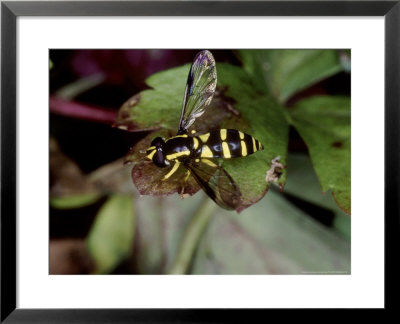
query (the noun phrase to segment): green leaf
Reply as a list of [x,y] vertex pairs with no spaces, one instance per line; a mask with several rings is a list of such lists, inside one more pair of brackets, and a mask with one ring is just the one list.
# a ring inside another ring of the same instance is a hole
[[66,100],[71,100],[83,93],[89,90],[94,88],[102,83],[106,78],[105,74],[100,73],[96,73],[98,74],[93,74],[79,79],[60,88],[54,95],[60,98]]
[[[241,186],[242,192],[247,191],[255,195],[263,189],[265,190],[265,178],[266,172],[271,166],[271,161],[279,155],[281,164],[286,165],[288,141],[288,125],[282,108],[269,95],[260,95],[253,85],[253,81],[243,69],[226,64],[225,63],[219,71],[219,81],[221,85],[227,87],[226,96],[232,98],[236,101],[234,107],[240,112],[241,116],[240,124],[236,128],[245,131],[261,141],[264,146],[264,150],[259,153],[249,156],[244,159],[233,159],[225,162],[226,169],[230,172],[235,172],[237,176],[236,180],[244,184]],[[277,183],[283,188],[286,181],[286,171],[284,170]],[[230,127],[230,121],[226,121],[221,125],[226,128]]]
[[132,251],[135,228],[135,217],[133,207],[133,201],[132,196],[126,195],[112,195],[99,211],[94,223],[87,238],[87,244],[89,251],[96,263],[96,273],[109,273],[122,261],[128,257]]
[[90,205],[97,201],[98,201],[101,196],[100,194],[96,193],[83,193],[85,194],[67,196],[55,197],[50,197],[50,206],[57,209],[71,209],[78,208]]
[[257,82],[257,86],[260,91],[268,92],[272,94],[279,102],[284,103],[294,94],[312,85],[321,80],[340,72],[342,68],[337,50],[316,50],[312,49],[302,50],[286,50],[240,50],[239,55],[243,62],[244,67],[249,74],[253,75]]
[[288,202],[281,194],[271,191],[263,201],[246,210],[240,215],[229,214],[219,209],[214,215],[201,241],[193,262],[191,273],[196,274],[350,274],[350,243],[333,233],[329,229],[312,219]]
[[321,192],[321,187],[319,183],[318,178],[313,167],[309,156],[304,154],[295,154],[293,153],[288,155],[288,180],[285,186],[284,192],[325,209],[330,210],[334,214],[333,227],[344,237],[350,240],[351,230],[350,217],[340,209],[334,200],[331,194],[325,194]]
[[323,191],[331,190],[336,202],[345,212],[350,214],[351,208],[351,144],[350,137],[351,133],[350,116],[350,99],[347,97],[316,96],[300,101],[290,110],[290,114],[293,125],[297,130],[305,142],[309,150],[310,156]]
[[157,73],[147,79],[146,83],[156,90],[145,90],[134,96],[125,102],[120,109],[115,122],[115,126],[130,131],[154,130],[162,128],[173,130],[176,132],[178,125],[182,100],[188,72],[190,68],[190,64],[184,66]]
[[[223,165],[237,183],[243,195],[243,203],[238,209],[239,211],[251,205],[259,200],[265,195],[269,185],[265,180],[266,172],[271,166],[271,160],[280,155],[282,165],[286,163],[288,136],[288,124],[281,108],[273,98],[260,92],[254,87],[253,80],[242,68],[223,63],[217,63],[218,83],[217,92],[211,104],[193,126],[200,133],[219,128],[230,128],[237,129],[252,135],[263,143],[265,149],[247,157],[223,161]],[[146,90],[127,101],[120,109],[115,125],[123,129],[134,131],[164,129],[159,133],[150,135],[135,146],[126,160],[133,163],[133,181],[141,194],[162,195],[180,191],[184,174],[184,169],[179,171],[167,181],[161,183],[160,178],[167,172],[145,161],[144,153],[153,138],[160,135],[167,136],[172,136],[176,134],[179,120],[184,90],[190,65],[179,67],[158,73],[150,77],[146,82],[155,90]],[[190,195],[199,189],[193,178],[185,192]],[[286,180],[285,169],[278,181],[279,186],[283,186]]]

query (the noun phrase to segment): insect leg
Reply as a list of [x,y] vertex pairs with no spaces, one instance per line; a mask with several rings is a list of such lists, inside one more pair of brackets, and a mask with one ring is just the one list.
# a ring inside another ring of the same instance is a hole
[[187,170],[187,173],[184,179],[184,183],[186,183],[187,182],[190,175],[190,170]]
[[183,196],[185,188],[185,186],[189,178],[190,174],[190,170],[188,169],[186,173],[186,175],[183,181],[182,186],[180,191],[180,195]]
[[218,165],[210,160],[208,159],[201,159],[201,162],[206,164],[212,167],[217,168],[218,168]]
[[180,163],[179,161],[176,161],[169,173],[164,176],[161,181],[164,181],[171,177],[174,173],[178,170]]

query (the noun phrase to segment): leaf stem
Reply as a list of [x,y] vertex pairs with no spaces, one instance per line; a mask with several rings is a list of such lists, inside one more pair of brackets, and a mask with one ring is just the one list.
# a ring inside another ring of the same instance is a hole
[[113,124],[117,115],[117,112],[112,110],[100,107],[92,106],[84,104],[66,100],[53,96],[51,96],[49,101],[50,103],[50,112],[63,115],[72,118],[76,118],[96,122],[108,124]]
[[201,203],[200,207],[194,215],[186,229],[179,247],[178,253],[174,262],[171,268],[168,272],[168,274],[185,274],[189,266],[199,241],[201,237],[211,218],[213,210],[216,208],[216,204],[211,201],[207,196],[204,201]]

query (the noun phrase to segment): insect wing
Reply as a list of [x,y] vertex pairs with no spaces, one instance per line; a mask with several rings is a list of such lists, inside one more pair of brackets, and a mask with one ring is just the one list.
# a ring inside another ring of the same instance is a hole
[[198,53],[195,58],[190,69],[185,90],[180,122],[179,123],[178,134],[184,134],[197,118],[203,114],[206,108],[210,103],[215,92],[217,81],[216,64],[211,52],[205,50]]
[[241,201],[241,194],[238,187],[230,175],[226,171],[225,169],[210,161],[204,162],[194,162],[192,161],[184,165],[190,170],[192,175],[196,180],[199,185],[211,199],[212,199],[222,208],[230,210],[237,209]]

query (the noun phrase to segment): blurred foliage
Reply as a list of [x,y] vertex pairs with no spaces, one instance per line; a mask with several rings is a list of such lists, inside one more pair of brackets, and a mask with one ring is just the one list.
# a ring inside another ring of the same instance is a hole
[[95,268],[96,273],[107,273],[114,269],[115,266],[129,255],[133,246],[133,240],[135,229],[135,218],[132,197],[128,195],[124,196],[120,195],[113,195],[103,205],[98,214],[87,239],[88,249],[96,264]]
[[97,193],[83,193],[85,194],[76,195],[72,195],[56,197],[51,197],[50,200],[50,206],[57,209],[64,209],[81,208],[81,207],[90,205],[97,201],[100,197]]
[[294,94],[306,88],[323,79],[333,75],[341,71],[342,67],[338,58],[338,51],[334,50],[240,50],[239,55],[243,62],[244,68],[249,74],[253,76],[260,91],[264,91],[268,90],[279,102],[284,103]]
[[[78,101],[91,91],[105,84],[127,89],[127,80],[137,86],[136,94],[124,103],[116,116],[115,127],[139,135],[125,160],[132,164],[123,166],[123,157],[84,173],[77,163],[51,139],[50,144],[50,211],[56,227],[58,220],[87,228],[83,239],[52,238],[50,242],[50,273],[228,274],[350,274],[350,217],[342,211],[350,212],[350,98],[313,90],[324,79],[332,79],[339,71],[351,72],[350,50],[256,50],[216,51],[218,79],[217,92],[208,110],[194,125],[198,132],[224,127],[238,129],[253,135],[264,144],[265,150],[244,158],[224,162],[224,166],[239,185],[245,198],[240,214],[228,212],[218,207],[201,192],[184,200],[177,195],[165,196],[176,192],[184,172],[178,172],[167,182],[159,183],[165,171],[143,161],[143,153],[153,138],[159,135],[167,137],[175,135],[179,119],[183,93],[189,68],[193,53],[189,51],[182,52],[183,61],[171,60],[175,51],[103,51],[100,56],[93,51],[75,51],[73,67],[81,74],[76,81],[54,88],[53,98],[65,100],[51,111],[75,118],[86,118],[93,112],[104,114],[99,105],[99,98],[87,103],[95,105],[82,114],[78,109],[85,109],[85,103]],[[271,161],[278,156],[285,169],[275,186],[265,181],[266,172],[271,166]],[[298,153],[290,152],[293,135],[289,128],[294,128],[307,146]],[[192,178],[184,193],[195,194],[199,188]],[[58,60],[52,60],[51,74],[56,76],[62,65]],[[92,118],[96,122],[110,119],[111,113],[107,111],[104,118]],[[72,116],[67,103],[75,104]],[[51,105],[61,102],[53,99]]]
[[314,170],[309,156],[302,154],[290,154],[288,161],[288,173],[291,175],[285,187],[284,193],[303,200],[312,204],[314,207],[317,206],[323,208],[319,211],[320,219],[323,223],[331,226],[343,237],[350,240],[350,219],[348,215],[344,213],[342,209],[338,207],[331,194],[327,193],[321,193],[321,187],[319,183],[318,178]]
[[212,221],[201,241],[193,263],[191,273],[196,274],[304,274],[308,273],[327,274],[337,273],[350,274],[350,247],[344,239],[336,235],[305,215],[302,211],[292,205],[281,195],[272,190],[260,203],[253,206],[239,215],[232,215],[220,210],[212,217]]

